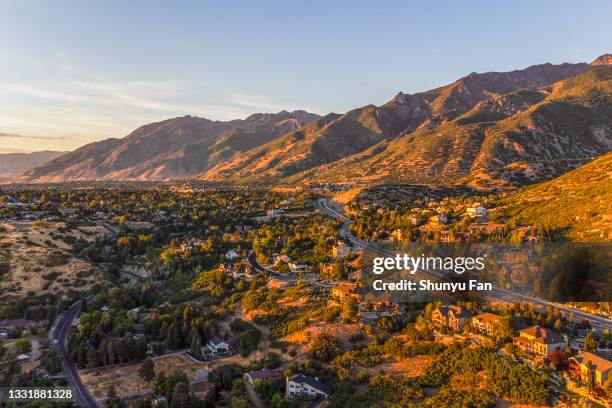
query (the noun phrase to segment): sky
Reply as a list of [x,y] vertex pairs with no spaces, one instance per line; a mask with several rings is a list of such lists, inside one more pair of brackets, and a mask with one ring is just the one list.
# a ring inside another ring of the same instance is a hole
[[540,63],[589,62],[612,49],[612,1],[579,1],[379,1],[164,1],[0,0],[0,153],[46,150],[71,150],[94,141],[112,137],[123,137],[140,125],[187,114],[218,120],[243,118],[253,113],[301,109],[317,113],[342,112],[368,104],[383,104],[398,92],[413,93],[446,84],[472,72],[505,71]]

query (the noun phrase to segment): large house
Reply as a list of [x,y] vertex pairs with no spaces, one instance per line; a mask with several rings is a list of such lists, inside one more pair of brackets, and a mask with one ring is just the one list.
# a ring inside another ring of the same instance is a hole
[[286,398],[291,398],[299,396],[308,396],[314,398],[320,398],[318,397],[326,398],[331,394],[331,387],[328,385],[319,381],[318,378],[301,374],[297,374],[286,378]]
[[558,348],[563,349],[568,343],[566,338],[561,334],[555,331],[539,326],[533,326],[519,331],[519,336],[513,338],[513,344],[526,353],[533,354],[544,357],[547,357]]
[[584,378],[589,374],[589,362],[593,368],[594,374],[594,380],[597,385],[601,386],[605,384],[609,377],[610,372],[612,369],[612,362],[589,352],[583,351],[580,355],[569,358],[569,368],[571,373],[576,376]]
[[483,334],[490,336],[493,334],[495,324],[496,324],[502,320],[500,316],[490,313],[482,313],[472,318],[472,325],[474,329]]
[[361,299],[361,294],[359,290],[355,284],[351,283],[339,283],[331,289],[331,293],[332,297],[339,301],[343,301],[350,297],[354,298],[358,301],[362,300]]
[[487,209],[481,206],[475,206],[473,207],[468,207],[466,210],[466,215],[470,217],[482,217],[487,215]]
[[468,310],[462,307],[454,305],[447,306],[441,306],[435,309],[432,315],[432,322],[439,327],[443,327],[458,331],[462,330],[465,324],[472,318],[473,314]]
[[253,384],[256,380],[264,380],[280,376],[282,372],[281,370],[262,369],[260,370],[252,371],[248,372],[243,375],[244,380],[248,382],[249,384]]
[[213,337],[208,341],[207,346],[208,350],[214,355],[219,355],[228,353],[230,349],[230,345],[225,341],[217,337]]

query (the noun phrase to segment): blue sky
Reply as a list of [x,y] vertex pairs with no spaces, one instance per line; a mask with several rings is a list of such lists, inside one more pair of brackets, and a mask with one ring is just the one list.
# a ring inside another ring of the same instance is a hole
[[471,72],[513,70],[537,63],[587,62],[612,49],[612,1],[565,1],[441,1],[433,3],[402,1],[308,1],[304,2],[256,1],[68,1],[0,0],[0,152],[50,149],[72,149],[92,141],[110,137],[122,137],[141,124],[187,114],[222,120],[241,118],[255,112],[303,109],[320,113],[341,112],[370,103],[382,104],[399,91],[412,93],[448,83]]

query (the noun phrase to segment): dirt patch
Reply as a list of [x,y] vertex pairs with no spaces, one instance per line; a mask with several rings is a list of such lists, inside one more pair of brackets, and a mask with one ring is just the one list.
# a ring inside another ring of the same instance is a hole
[[84,227],[65,230],[65,223],[35,222],[12,222],[3,224],[6,233],[2,236],[0,250],[1,277],[0,282],[0,295],[15,298],[24,297],[29,291],[37,294],[66,291],[70,289],[86,290],[101,279],[97,269],[90,263],[75,256],[72,252],[72,243],[82,240],[90,242],[105,231],[98,227]]

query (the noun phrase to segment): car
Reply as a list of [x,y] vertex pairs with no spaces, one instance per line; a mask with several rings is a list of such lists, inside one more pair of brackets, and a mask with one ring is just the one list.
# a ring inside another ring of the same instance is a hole
[[56,345],[60,344],[59,343],[59,340],[55,339],[54,341],[53,339],[53,344]]

